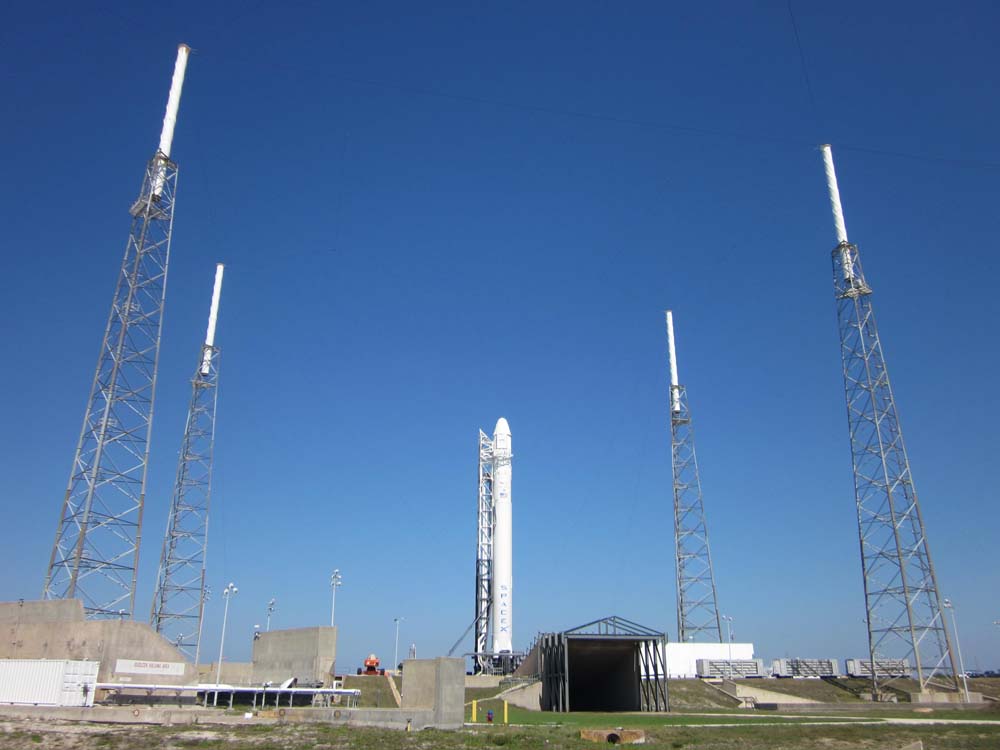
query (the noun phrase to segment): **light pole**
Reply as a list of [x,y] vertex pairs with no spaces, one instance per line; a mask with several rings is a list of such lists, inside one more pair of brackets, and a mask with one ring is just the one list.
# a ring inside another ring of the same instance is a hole
[[732,630],[733,616],[721,615],[721,617],[727,624],[728,652],[727,669],[729,678],[732,679],[732,638],[733,640]]
[[331,575],[330,583],[332,591],[331,616],[331,628],[335,625],[334,615],[335,617],[335,601],[337,588],[342,585],[342,576],[339,569],[335,569]]
[[205,604],[210,600],[211,591],[209,586],[205,584],[202,594],[201,609],[199,617],[198,639],[197,640],[195,657],[194,662],[197,670],[200,660],[200,652],[204,619]]
[[269,632],[270,628],[270,623],[272,614],[275,610],[276,599],[272,598],[268,603],[266,613],[267,617],[266,622],[266,632]]
[[970,702],[970,699],[966,674],[963,661],[962,656],[955,612],[952,602],[946,597],[942,603],[943,607],[951,611],[951,613],[955,635],[956,645],[960,662],[959,666],[962,673],[963,684],[966,703]]
[[218,689],[221,679],[221,670],[223,658],[225,637],[229,603],[231,596],[238,593],[238,589],[233,582],[230,582],[222,592],[225,601],[224,616],[220,641],[220,649],[217,667],[216,684],[217,688],[214,698],[214,705],[217,705],[218,693]]
[[398,666],[398,651],[399,629],[401,620],[402,621],[406,619],[402,617],[396,617],[394,619],[396,636],[395,634],[395,646],[393,666],[394,673]]

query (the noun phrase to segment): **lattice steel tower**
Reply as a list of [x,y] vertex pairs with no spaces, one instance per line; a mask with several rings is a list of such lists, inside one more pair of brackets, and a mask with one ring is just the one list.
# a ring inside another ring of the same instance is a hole
[[89,617],[131,617],[133,613],[154,398],[177,177],[177,165],[169,159],[189,48],[180,44],[158,150],[147,165],[138,198],[131,207],[132,222],[65,495],[44,586],[44,599],[80,598]]
[[672,311],[666,311],[666,319],[670,372],[670,415],[674,512],[677,599],[677,638],[680,643],[707,639],[722,642],[721,626],[695,447],[693,430],[685,387],[679,384],[672,315]]
[[493,473],[494,469],[493,440],[480,429],[478,443],[478,482],[477,541],[475,593],[474,650],[477,672],[485,668],[491,616],[493,584],[492,580],[494,527]]
[[151,617],[151,626],[191,659],[200,651],[200,636],[204,605],[206,563],[220,351],[214,344],[224,265],[218,263],[205,341],[201,348],[192,382],[192,392],[186,425],[179,456],[175,485],[160,559]]
[[942,609],[941,600],[873,311],[871,289],[865,280],[857,247],[848,241],[830,147],[822,147],[838,243],[832,252],[835,292],[850,436],[867,616],[870,667],[876,694],[887,679],[881,660],[908,659],[922,690],[937,686],[958,690],[958,673]]

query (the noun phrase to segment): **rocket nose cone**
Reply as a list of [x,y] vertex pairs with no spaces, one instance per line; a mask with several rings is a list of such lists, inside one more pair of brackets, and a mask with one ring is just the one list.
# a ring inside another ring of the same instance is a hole
[[510,436],[511,432],[507,420],[502,417],[497,421],[494,433],[494,435],[505,435]]

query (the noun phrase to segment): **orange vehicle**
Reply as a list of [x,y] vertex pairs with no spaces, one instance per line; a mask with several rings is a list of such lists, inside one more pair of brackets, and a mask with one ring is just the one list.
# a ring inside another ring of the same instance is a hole
[[380,660],[373,652],[364,661],[364,666],[357,669],[357,675],[385,675],[385,669],[380,667]]

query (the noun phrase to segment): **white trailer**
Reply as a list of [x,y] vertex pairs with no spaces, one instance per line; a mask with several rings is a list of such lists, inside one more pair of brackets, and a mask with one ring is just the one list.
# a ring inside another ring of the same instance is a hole
[[99,667],[99,661],[54,660],[42,659],[0,659],[0,704],[55,706],[88,707],[93,705]]

